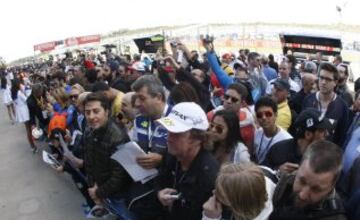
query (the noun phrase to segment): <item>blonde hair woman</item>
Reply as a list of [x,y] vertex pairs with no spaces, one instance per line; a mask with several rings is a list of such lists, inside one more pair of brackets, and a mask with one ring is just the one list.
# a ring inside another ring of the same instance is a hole
[[261,168],[250,162],[246,163],[236,164],[227,164],[222,167],[217,178],[215,186],[214,194],[203,206],[203,220],[218,220],[222,218],[222,207],[228,207],[232,212],[230,219],[241,220],[266,220],[273,210],[272,201],[272,197],[275,185],[270,179],[265,176]]
[[59,88],[55,89],[52,93],[52,94],[58,104],[60,104],[61,109],[62,109],[66,108],[69,104],[69,96],[66,92],[64,88]]

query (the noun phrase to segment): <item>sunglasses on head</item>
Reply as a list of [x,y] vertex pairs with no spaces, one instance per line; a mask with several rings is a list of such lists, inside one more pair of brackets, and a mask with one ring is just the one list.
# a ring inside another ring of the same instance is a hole
[[256,115],[257,118],[263,118],[264,114],[266,118],[269,118],[273,116],[273,112],[269,111],[266,111],[262,112],[257,112]]
[[223,126],[217,124],[211,123],[210,124],[209,130],[210,129],[215,129],[215,131],[219,134],[223,133],[224,128],[223,127]]
[[230,97],[230,101],[233,103],[235,103],[239,101],[239,99],[228,95],[226,94],[224,94],[223,98],[224,96],[224,100],[228,100]]

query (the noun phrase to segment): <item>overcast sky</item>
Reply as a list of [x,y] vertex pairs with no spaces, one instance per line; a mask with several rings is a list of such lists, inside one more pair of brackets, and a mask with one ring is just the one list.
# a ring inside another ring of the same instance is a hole
[[333,24],[340,22],[340,17],[336,10],[336,5],[342,6],[342,22],[350,24],[360,24],[360,20],[358,15],[360,7],[360,1],[356,0],[274,0],[270,1],[258,0],[223,0],[219,1],[201,0],[124,0],[53,0],[47,1],[41,0],[3,0],[0,16],[3,28],[0,43],[0,55],[8,61],[25,56],[33,54],[33,45],[50,41],[59,40],[69,37],[93,34],[104,33],[122,28],[128,28],[132,29],[151,26],[187,24],[192,23],[230,23],[253,22],[286,22],[321,24]]

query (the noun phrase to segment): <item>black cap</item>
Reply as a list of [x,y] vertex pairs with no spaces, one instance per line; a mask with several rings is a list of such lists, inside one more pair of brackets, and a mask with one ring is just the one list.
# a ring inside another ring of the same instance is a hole
[[303,110],[298,116],[295,122],[295,126],[298,127],[304,128],[305,130],[312,129],[325,129],[329,130],[333,128],[331,123],[327,118],[323,117],[321,113],[316,109],[312,108],[308,108],[308,109]]
[[285,90],[289,91],[290,89],[290,85],[288,81],[288,80],[280,78],[276,79],[274,82],[270,83],[272,84],[277,87],[277,88],[281,90]]

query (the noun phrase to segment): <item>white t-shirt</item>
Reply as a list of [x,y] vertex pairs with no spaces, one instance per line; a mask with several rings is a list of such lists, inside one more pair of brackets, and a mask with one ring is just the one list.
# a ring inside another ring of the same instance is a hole
[[274,137],[267,137],[264,133],[263,129],[261,128],[260,128],[255,131],[254,140],[254,146],[256,158],[258,163],[260,164],[265,160],[266,156],[266,155],[269,150],[274,144],[283,140],[285,140],[293,138],[289,133],[280,127],[277,127],[280,129]]
[[233,159],[233,163],[239,163],[250,162],[250,155],[248,151],[248,149],[242,142],[238,142],[237,146],[236,146]]

